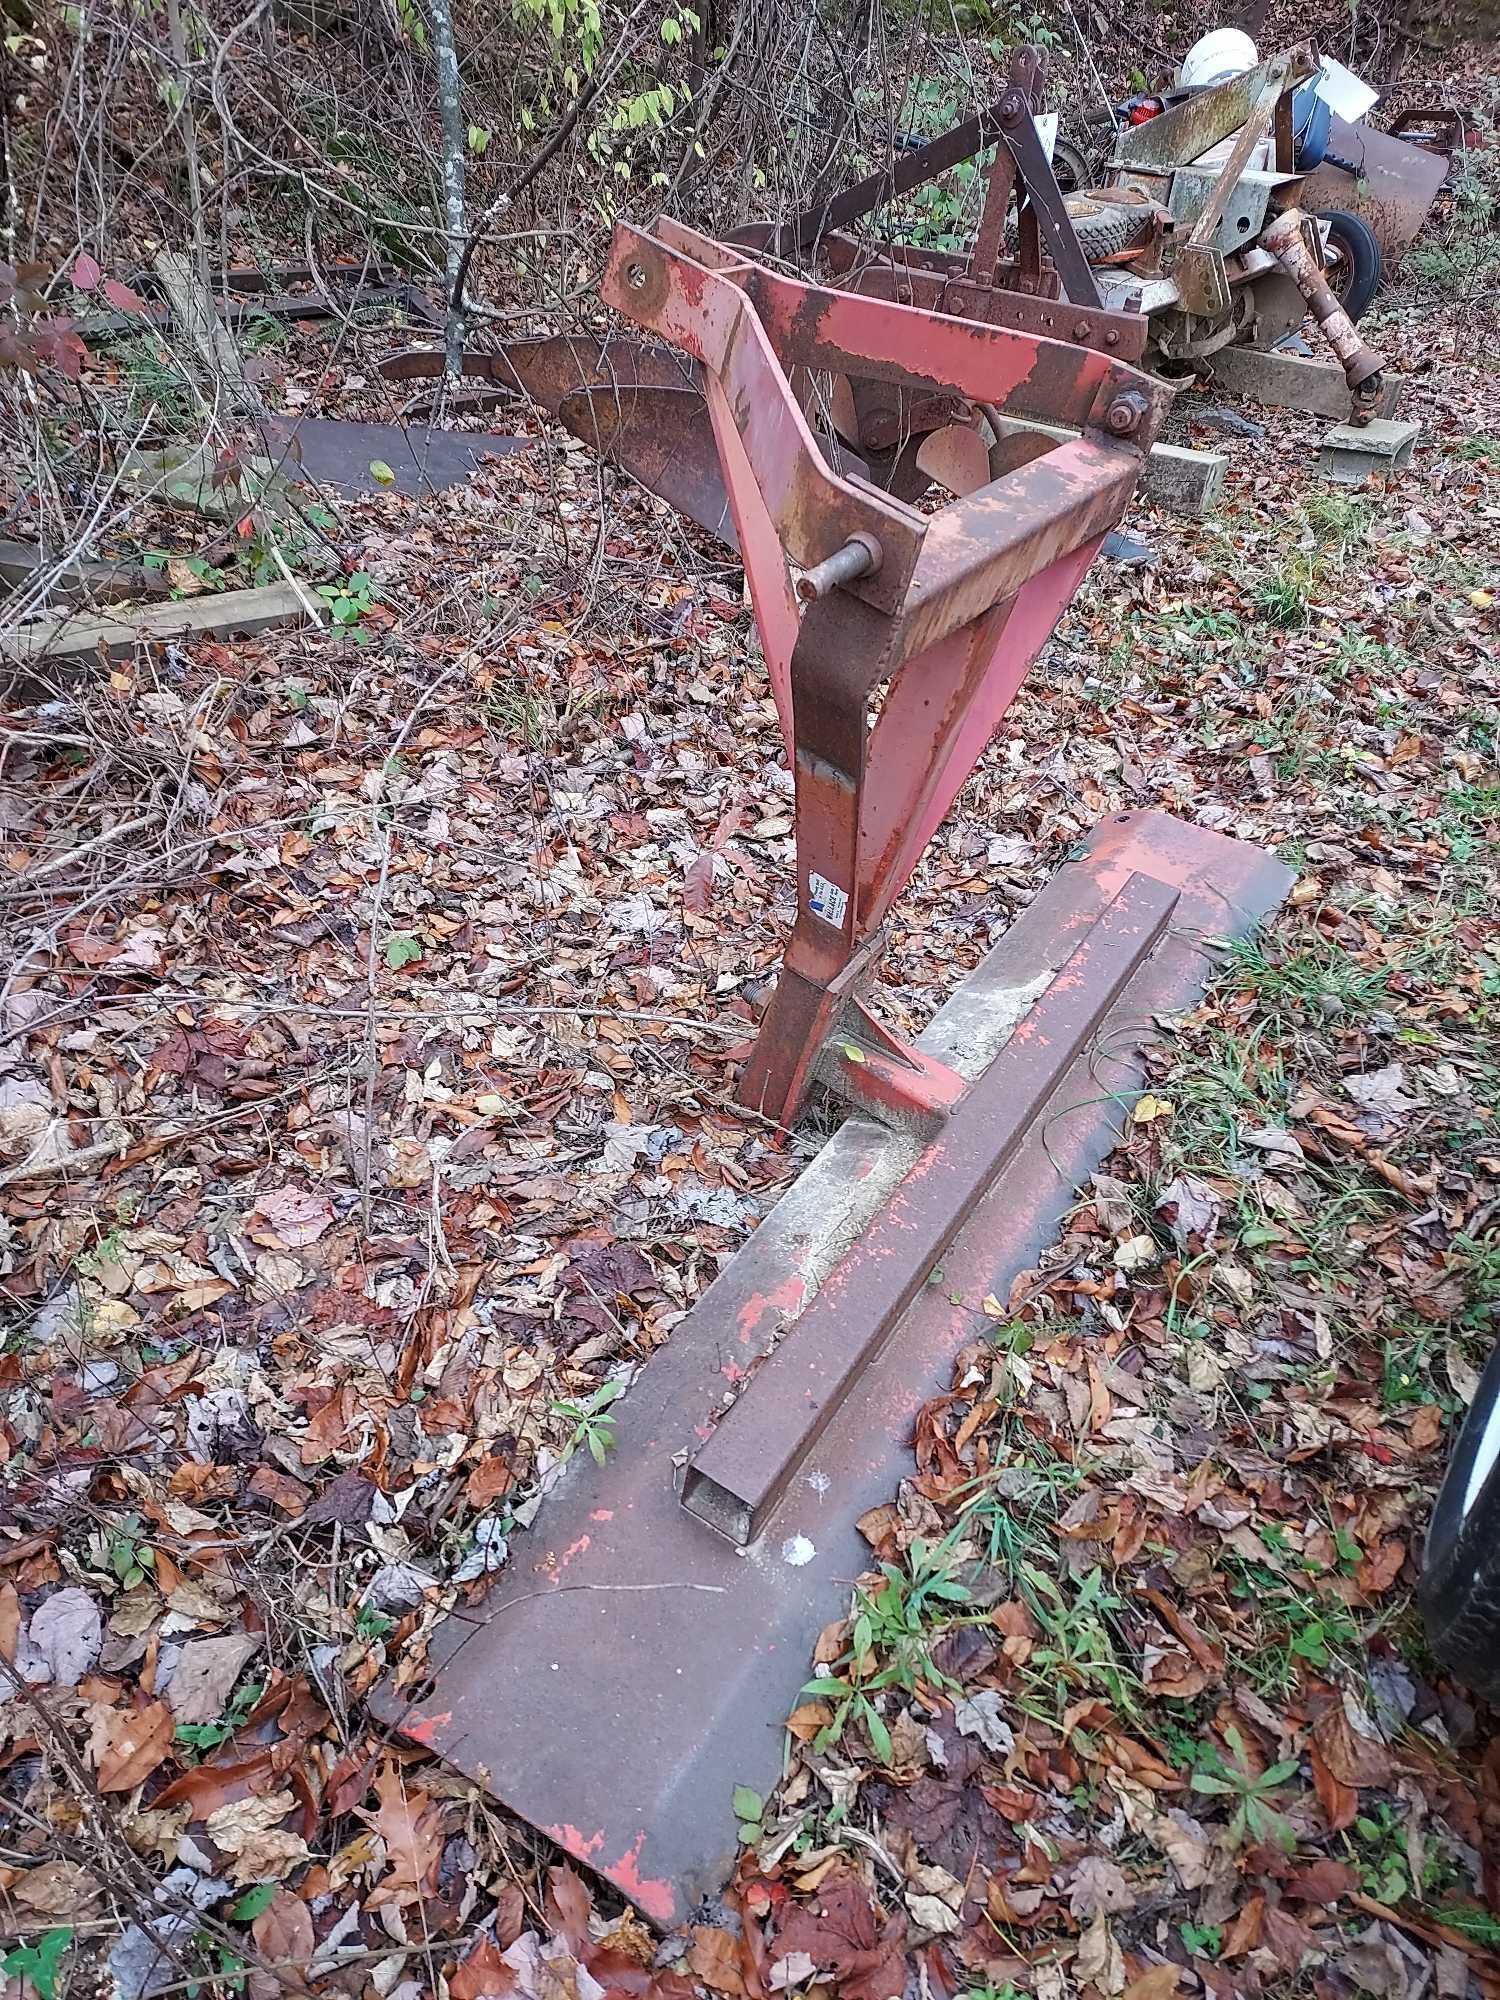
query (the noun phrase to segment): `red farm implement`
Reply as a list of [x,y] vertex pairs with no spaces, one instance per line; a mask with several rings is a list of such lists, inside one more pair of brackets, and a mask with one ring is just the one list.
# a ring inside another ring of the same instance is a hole
[[[1206,945],[1252,926],[1286,893],[1288,872],[1253,848],[1148,811],[1104,824],[912,1043],[879,1024],[868,1001],[885,919],[1132,491],[1159,417],[1158,388],[1110,346],[1113,317],[1069,307],[1066,338],[1039,331],[1050,265],[1031,294],[950,269],[962,317],[932,290],[916,303],[901,258],[876,254],[853,291],[786,277],[756,253],[666,221],[617,231],[602,293],[647,335],[514,346],[495,365],[649,486],[741,551],[795,783],[798,905],[786,961],[739,1088],[742,1103],[790,1124],[817,1083],[839,1092],[853,1113],[617,1404],[617,1446],[603,1466],[578,1456],[489,1603],[440,1627],[428,1668],[395,1675],[383,1711],[615,1883],[660,1925],[680,1922],[729,1875],[737,1847],[731,1788],[775,1782],[782,1731],[822,1625],[841,1614],[865,1556],[853,1522],[910,1471],[910,1422],[975,1331],[978,1303],[1038,1260],[1076,1189],[1113,1143],[1155,1015],[1193,1003],[1213,962]],[[996,417],[1019,411],[1077,434],[1019,462]]]

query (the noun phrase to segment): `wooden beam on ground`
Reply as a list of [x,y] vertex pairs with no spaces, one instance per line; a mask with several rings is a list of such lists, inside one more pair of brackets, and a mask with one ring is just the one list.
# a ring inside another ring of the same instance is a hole
[[[163,597],[170,587],[165,579],[146,569],[143,564],[103,562],[73,559],[60,569],[49,589],[50,597],[65,602],[95,601],[107,603],[135,597]],[[0,539],[0,584],[15,590],[29,583],[39,571],[50,566],[52,560],[37,544]]]
[[11,665],[35,664],[45,660],[80,659],[103,653],[109,659],[132,654],[139,643],[256,633],[283,624],[302,622],[308,617],[306,596],[287,582],[262,587],[232,591],[139,608],[120,617],[67,615],[19,628],[0,637],[0,655]]

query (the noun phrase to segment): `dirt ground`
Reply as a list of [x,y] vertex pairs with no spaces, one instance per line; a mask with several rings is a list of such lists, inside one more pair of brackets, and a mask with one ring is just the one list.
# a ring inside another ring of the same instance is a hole
[[[1427,1508],[1500,1303],[1496,1097],[1500,373],[1492,292],[1495,177],[1482,152],[1419,261],[1365,327],[1403,371],[1422,446],[1399,481],[1349,492],[1317,477],[1317,421],[1185,395],[1170,434],[1230,459],[1223,505],[1202,523],[1132,509],[1149,563],[1097,566],[896,913],[881,1004],[895,1026],[918,1027],[1101,816],[1148,805],[1271,847],[1300,871],[1288,909],[1162,1039],[1127,1142],[1082,1197],[1043,1267],[975,1314],[974,1345],[916,1430],[912,1474],[870,1526],[872,1576],[818,1650],[832,1683],[793,1715],[790,1776],[772,1799],[747,1798],[735,1925],[656,1945],[471,1786],[373,1727],[361,1697],[507,1561],[577,1449],[608,1444],[608,1406],[813,1152],[732,1105],[733,1070],[792,914],[791,784],[739,574],[579,446],[550,433],[434,501],[378,493],[313,521],[341,630],[285,630],[36,673],[9,691],[3,773],[0,1221],[8,1334],[0,1363],[0,1927],[17,1940],[0,1966],[51,2000],[110,1968],[117,1990],[486,1995],[915,1994],[1460,1996],[1500,1992],[1500,1752],[1489,1721],[1430,1661],[1412,1599]],[[287,333],[272,351],[286,408],[374,416],[379,327]],[[172,573],[184,590],[247,580],[257,531],[193,520],[199,566]],[[145,544],[182,549],[184,520],[162,513]]]

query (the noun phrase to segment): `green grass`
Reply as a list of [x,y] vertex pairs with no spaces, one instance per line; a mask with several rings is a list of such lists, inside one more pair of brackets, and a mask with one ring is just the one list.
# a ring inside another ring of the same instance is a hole
[[1227,973],[1255,998],[1265,1014],[1275,1017],[1289,1010],[1316,1013],[1330,1000],[1355,1014],[1390,1004],[1387,972],[1363,965],[1337,945],[1314,935],[1305,945],[1290,949],[1260,934],[1236,941],[1228,953]]

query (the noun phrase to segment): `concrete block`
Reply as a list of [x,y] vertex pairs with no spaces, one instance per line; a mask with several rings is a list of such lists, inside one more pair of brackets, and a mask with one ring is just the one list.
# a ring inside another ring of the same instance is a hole
[[1207,515],[1215,504],[1223,484],[1228,461],[1225,455],[1158,443],[1150,450],[1140,489],[1150,503],[1172,512],[1196,518]]
[[1319,458],[1320,469],[1336,483],[1361,484],[1372,472],[1391,477],[1409,464],[1420,427],[1413,421],[1376,419],[1362,426],[1346,424],[1329,431],[1322,441]]
[[[1287,408],[1347,422],[1353,413],[1353,399],[1341,368],[1336,363],[1280,351],[1266,351],[1240,346],[1217,350],[1208,362],[1215,379],[1227,391],[1270,407]],[[1404,385],[1404,378],[1388,371],[1374,414],[1378,418],[1394,417]]]
[[[1228,458],[1219,454],[1157,443],[1150,451],[1139,491],[1145,499],[1165,510],[1200,518],[1212,510],[1223,483]],[[1078,435],[1076,431],[1025,419],[1000,416],[1001,437],[1042,436],[1062,443]]]

